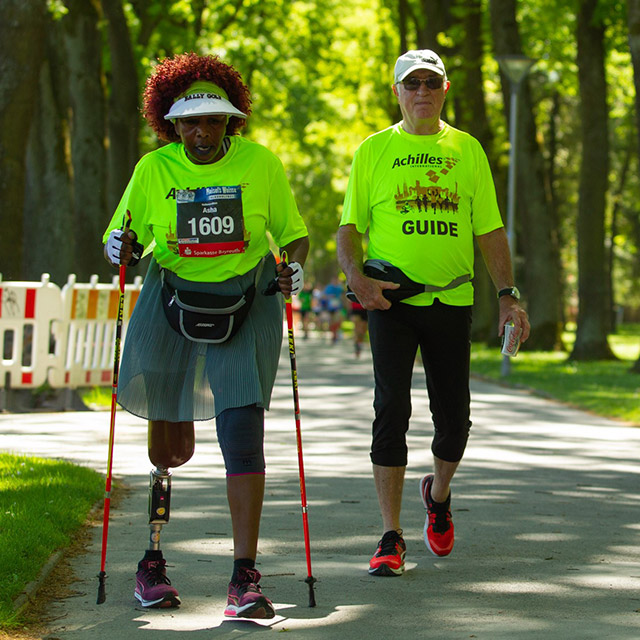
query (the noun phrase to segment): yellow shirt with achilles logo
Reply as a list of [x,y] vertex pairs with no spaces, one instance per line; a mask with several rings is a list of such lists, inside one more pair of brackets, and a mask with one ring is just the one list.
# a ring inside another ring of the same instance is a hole
[[[172,143],[143,156],[137,166],[103,238],[105,243],[112,229],[121,229],[128,210],[132,219],[131,227],[137,234],[147,253],[152,249],[156,262],[187,280],[203,282],[221,282],[250,271],[269,250],[268,230],[278,246],[282,247],[294,240],[308,235],[306,227],[298,211],[281,162],[272,152],[260,145],[237,136],[230,136],[230,150],[216,163],[199,165],[188,160],[182,143]],[[183,257],[179,255],[176,229],[178,191],[212,187],[241,188],[241,213],[239,224],[244,224],[244,251],[210,257]]]
[[[468,274],[473,277],[474,250],[472,237],[493,231],[503,226],[497,203],[494,185],[487,158],[479,142],[471,136],[446,124],[441,131],[433,135],[415,135],[407,133],[399,123],[367,138],[355,152],[340,225],[353,224],[361,234],[369,230],[368,258],[386,260],[406,273],[412,279],[423,284],[445,286],[456,278]],[[473,301],[473,285],[467,282],[451,290],[420,294],[402,301],[416,305],[431,305],[436,297],[443,303],[456,306],[472,305]]]

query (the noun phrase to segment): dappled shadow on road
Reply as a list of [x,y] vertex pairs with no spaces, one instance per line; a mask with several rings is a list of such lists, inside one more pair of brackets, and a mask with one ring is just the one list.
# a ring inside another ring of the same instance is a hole
[[454,482],[453,509],[457,543],[449,558],[431,557],[421,539],[425,513],[417,490],[420,477],[430,469],[431,427],[422,371],[416,370],[403,522],[408,549],[406,575],[396,579],[372,578],[366,569],[381,532],[368,455],[373,392],[370,359],[355,360],[347,347],[311,341],[298,345],[300,396],[313,568],[318,606],[309,609],[290,380],[285,352],[267,422],[267,492],[263,516],[259,561],[264,591],[275,601],[278,617],[272,621],[249,623],[223,621],[222,615],[232,558],[231,528],[226,507],[224,473],[211,422],[198,425],[196,455],[185,467],[175,470],[172,519],[162,534],[169,574],[185,602],[179,610],[147,611],[135,608],[133,597],[135,564],[147,544],[146,497],[148,470],[143,427],[135,422],[121,434],[120,447],[138,447],[138,461],[120,471],[136,489],[113,516],[108,559],[107,604],[96,607],[98,547],[76,564],[82,594],[57,605],[65,614],[51,634],[70,639],[120,637],[173,637],[188,630],[190,639],[229,638],[286,630],[291,638],[387,638],[391,628],[397,637],[447,639],[474,637],[487,639],[600,638],[630,639],[640,637],[640,432],[515,391],[474,382],[472,435],[465,459]]

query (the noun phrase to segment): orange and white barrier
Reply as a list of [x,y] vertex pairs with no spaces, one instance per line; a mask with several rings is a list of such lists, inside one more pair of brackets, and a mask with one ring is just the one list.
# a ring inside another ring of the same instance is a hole
[[49,281],[49,274],[43,274],[41,282],[0,282],[0,346],[2,350],[1,369],[2,380],[0,382],[4,388],[38,388],[46,382],[50,368],[56,368],[60,360],[59,343],[60,331],[63,320],[63,308],[60,288]]
[[[0,282],[0,347],[2,351],[0,386],[6,389],[37,388],[46,383],[55,388],[76,388],[84,386],[109,386],[112,382],[115,327],[120,292],[117,275],[110,284],[99,284],[97,276],[92,276],[89,283],[77,283],[75,275],[71,275],[62,290],[57,285],[50,283],[48,274],[43,274],[41,283],[15,282]],[[123,326],[122,334],[125,339],[128,322],[142,286],[142,278],[138,275],[133,282],[125,287]]]

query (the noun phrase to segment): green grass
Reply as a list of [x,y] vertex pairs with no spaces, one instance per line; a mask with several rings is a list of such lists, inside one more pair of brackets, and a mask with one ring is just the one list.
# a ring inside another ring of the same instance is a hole
[[28,583],[35,579],[53,552],[67,546],[71,541],[74,533],[82,527],[92,506],[104,495],[104,479],[95,471],[66,462],[6,454],[0,454],[0,628],[6,629],[18,626],[20,622],[13,610],[13,602]]
[[[640,325],[625,325],[616,334],[609,336],[609,343],[618,360],[608,361],[573,362],[568,360],[568,352],[533,352],[521,351],[511,362],[511,370],[507,379],[501,376],[502,357],[497,348],[488,348],[474,343],[472,350],[471,370],[473,374],[507,384],[529,389],[541,395],[561,401],[605,417],[615,418],[640,426],[640,374],[629,372],[640,352]],[[576,336],[569,330],[562,336],[569,350]]]

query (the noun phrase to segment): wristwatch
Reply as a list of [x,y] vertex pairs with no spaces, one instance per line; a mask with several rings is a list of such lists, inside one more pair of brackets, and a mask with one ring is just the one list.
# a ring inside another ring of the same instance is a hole
[[509,295],[519,302],[520,298],[520,293],[516,286],[504,288],[498,291],[497,297],[500,298],[503,296]]

